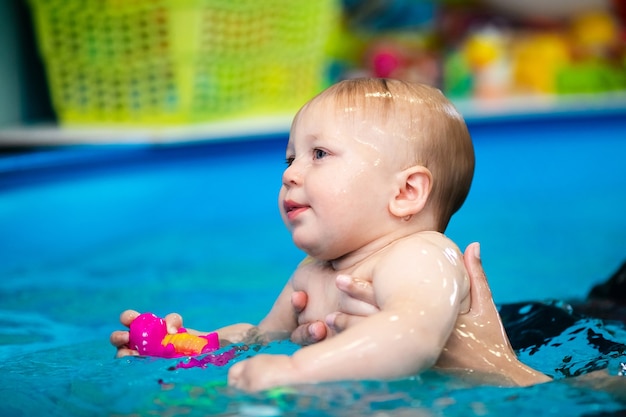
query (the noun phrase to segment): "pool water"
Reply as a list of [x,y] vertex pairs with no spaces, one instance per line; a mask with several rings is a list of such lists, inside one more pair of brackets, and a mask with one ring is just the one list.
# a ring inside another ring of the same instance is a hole
[[[626,401],[593,383],[574,383],[579,375],[603,368],[615,382],[620,362],[626,362],[626,332],[622,324],[575,316],[545,343],[518,347],[521,360],[557,378],[553,383],[527,388],[472,387],[458,379],[432,372],[399,381],[369,381],[310,385],[248,396],[224,386],[228,366],[171,370],[176,360],[130,358],[116,360],[108,339],[122,310],[129,308],[161,314],[180,311],[188,327],[209,329],[235,322],[259,322],[302,255],[292,244],[277,212],[277,195],[283,167],[285,136],[175,145],[52,149],[0,157],[0,416],[165,415],[464,415],[496,416],[517,413],[543,415],[604,415],[626,409]],[[496,302],[509,312],[515,306],[517,325],[530,316],[528,300],[566,307],[569,300],[583,299],[593,285],[607,279],[626,258],[626,166],[626,113],[469,122],[478,156],[475,180],[466,204],[451,222],[448,233],[462,248],[476,239],[482,243],[482,256]],[[270,353],[291,353],[298,347],[284,341],[257,348]]]

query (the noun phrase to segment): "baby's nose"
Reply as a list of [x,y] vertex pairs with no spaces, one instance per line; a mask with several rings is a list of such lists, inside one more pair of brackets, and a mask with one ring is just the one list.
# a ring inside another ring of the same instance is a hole
[[282,179],[283,185],[287,187],[299,184],[301,181],[301,174],[297,168],[295,162],[288,166],[283,173]]

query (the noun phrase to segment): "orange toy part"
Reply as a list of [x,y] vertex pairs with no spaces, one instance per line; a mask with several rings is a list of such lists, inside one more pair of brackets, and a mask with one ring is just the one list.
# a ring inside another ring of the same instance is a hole
[[186,333],[179,333],[175,334],[167,334],[160,343],[165,347],[169,344],[173,345],[177,353],[187,356],[197,355],[202,353],[203,348],[207,345],[208,341],[206,339]]

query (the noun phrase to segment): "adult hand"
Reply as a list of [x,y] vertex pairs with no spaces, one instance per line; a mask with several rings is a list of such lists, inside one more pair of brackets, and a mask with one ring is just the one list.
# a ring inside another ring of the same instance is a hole
[[[371,282],[359,279],[346,275],[338,275],[336,279],[337,288],[341,291],[339,301],[339,311],[328,315],[324,321],[317,321],[301,325],[293,331],[291,338],[292,342],[304,345],[309,345],[323,340],[331,333],[337,333],[366,317],[379,311],[375,303],[374,294]],[[292,306],[297,314],[304,310],[308,301],[307,294],[302,291],[297,291],[292,294]]]
[[[116,357],[133,356],[140,355],[137,351],[129,347],[129,333],[128,329],[123,331],[115,331],[111,333],[110,342],[117,350]],[[173,334],[177,333],[179,328],[183,326],[182,317],[176,313],[171,313],[166,316],[165,319],[167,326],[168,333]],[[141,314],[134,310],[125,310],[120,316],[120,320],[121,324],[128,328],[133,320]]]
[[[292,342],[302,345],[309,345],[325,339],[328,333],[328,330],[324,322],[320,321],[316,321],[310,323],[304,324],[297,327],[292,333],[290,338]],[[298,314],[304,310],[308,301],[308,295],[303,291],[297,291],[292,294],[291,300],[294,311]]]
[[505,375],[509,383],[523,386],[550,381],[549,377],[531,368],[520,362],[511,345],[494,302],[480,258],[480,247],[478,243],[472,243],[467,247],[464,257],[465,266],[470,277],[471,307],[469,312],[458,317],[455,327],[436,365],[445,368],[470,369],[475,372],[497,376]]

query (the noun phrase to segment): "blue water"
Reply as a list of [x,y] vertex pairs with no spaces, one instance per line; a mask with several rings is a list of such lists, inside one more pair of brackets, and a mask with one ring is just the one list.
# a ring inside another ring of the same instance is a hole
[[[303,254],[293,247],[276,211],[285,137],[275,137],[235,142],[151,147],[74,147],[0,158],[0,416],[61,415],[175,415],[408,415],[508,415],[514,413],[545,415],[590,415],[622,409],[626,406],[592,384],[577,386],[566,376],[603,368],[612,376],[626,357],[618,348],[601,353],[585,336],[590,330],[619,345],[626,343],[623,326],[594,319],[580,321],[539,349],[520,349],[520,359],[558,379],[542,387],[518,388],[471,387],[458,380],[432,373],[401,381],[323,384],[273,392],[269,395],[245,395],[224,386],[226,367],[170,371],[172,360],[115,360],[107,339],[123,309],[132,308],[164,314],[174,310],[183,314],[188,327],[208,329],[239,321],[258,322]],[[478,239],[496,303],[556,299],[583,299],[593,284],[605,280],[626,258],[626,169],[623,163],[626,147],[626,117],[620,115],[470,122],[478,159],[474,185],[465,206],[454,218],[447,233],[462,247]],[[298,347],[283,342],[262,348],[270,352],[290,352]]]

